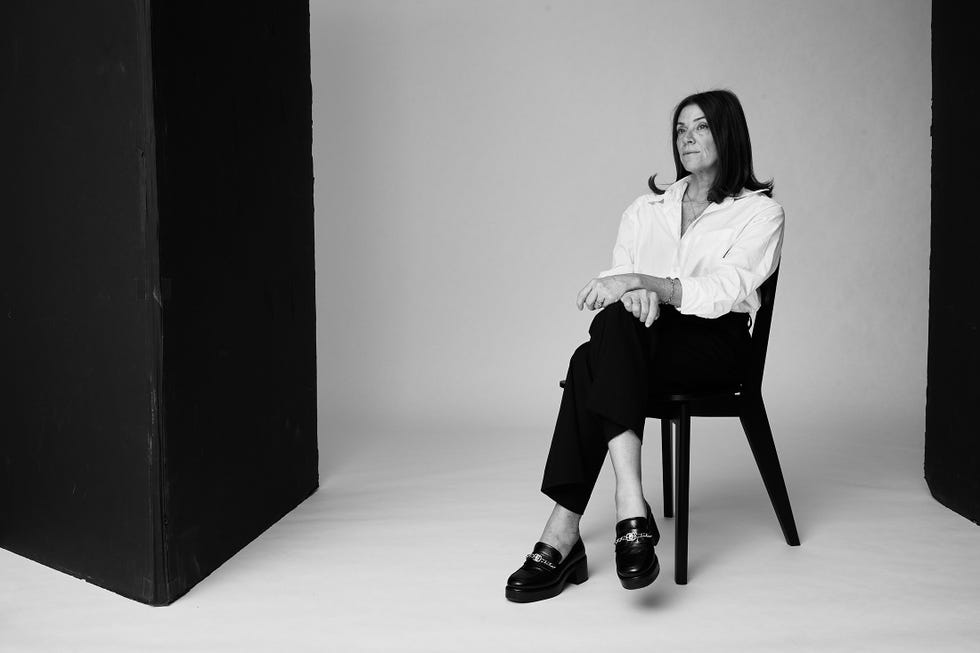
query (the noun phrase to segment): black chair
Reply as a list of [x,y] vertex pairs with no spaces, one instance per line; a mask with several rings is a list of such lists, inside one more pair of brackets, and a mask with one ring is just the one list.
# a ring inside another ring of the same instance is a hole
[[[688,524],[690,468],[690,417],[739,417],[739,418],[788,545],[798,546],[800,542],[761,393],[761,386],[768,343],[779,268],[759,288],[761,306],[757,312],[752,330],[750,359],[744,382],[739,387],[707,393],[657,395],[652,398],[647,415],[661,419],[663,459],[664,517],[673,517],[673,497],[671,463],[675,463],[676,475],[675,583],[686,584],[688,573]],[[672,430],[676,433],[676,459],[673,452]]]

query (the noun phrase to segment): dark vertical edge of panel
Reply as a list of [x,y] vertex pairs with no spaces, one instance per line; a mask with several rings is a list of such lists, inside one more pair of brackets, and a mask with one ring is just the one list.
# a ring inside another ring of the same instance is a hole
[[166,563],[166,526],[165,463],[161,397],[162,354],[160,320],[160,309],[163,299],[160,284],[159,264],[156,145],[154,115],[151,12],[150,0],[137,0],[139,61],[141,66],[141,109],[144,115],[140,164],[140,190],[142,199],[140,220],[144,246],[144,292],[143,300],[146,312],[146,325],[145,370],[148,389],[150,422],[146,436],[148,453],[147,494],[147,510],[150,516],[149,549],[152,559],[148,561],[148,568],[153,570],[147,589],[148,602],[153,605],[168,605],[173,599],[169,587]]
[[968,208],[976,167],[973,159],[980,145],[976,131],[969,126],[969,112],[980,100],[977,85],[964,81],[972,78],[974,53],[971,22],[964,21],[953,3],[932,3],[932,108],[931,209],[929,279],[929,312],[924,473],[930,492],[939,502],[972,521],[980,523],[980,448],[973,409],[980,404],[980,310],[972,292],[977,244],[980,240],[980,228]]

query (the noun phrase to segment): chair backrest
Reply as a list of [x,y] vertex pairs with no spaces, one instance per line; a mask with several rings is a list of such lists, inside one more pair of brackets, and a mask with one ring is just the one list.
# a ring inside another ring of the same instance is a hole
[[745,384],[746,389],[754,391],[760,391],[768,345],[779,269],[778,265],[769,277],[758,289],[761,304],[755,316],[752,332],[751,345]]

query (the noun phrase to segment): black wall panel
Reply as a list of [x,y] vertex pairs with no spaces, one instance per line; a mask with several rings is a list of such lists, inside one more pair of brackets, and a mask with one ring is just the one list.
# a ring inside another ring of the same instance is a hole
[[171,602],[317,488],[309,16],[306,2],[181,3],[144,0],[131,3],[10,0],[0,4],[0,210],[5,228],[0,236],[0,546],[149,604]]
[[927,406],[926,415],[925,476],[931,492],[939,501],[973,521],[980,522],[980,429],[977,411],[980,407],[980,302],[976,299],[978,248],[980,233],[977,216],[969,210],[980,142],[977,131],[972,125],[972,110],[980,104],[980,93],[975,82],[974,27],[959,14],[954,3],[933,2],[933,111],[932,202]]
[[148,343],[150,315],[145,267],[148,239],[143,173],[149,137],[142,60],[147,38],[136,3],[4,2],[0,15],[0,134],[0,201],[3,228],[0,243],[0,545],[144,601],[152,597],[154,545],[148,501],[157,482],[147,461],[156,435],[153,423],[153,385]]
[[315,424],[315,324],[313,251],[312,120],[308,2],[243,1],[215,3],[152,3],[153,66],[160,211],[160,270],[163,280],[163,380],[168,540],[168,576],[177,594],[226,559],[228,549],[238,549],[316,488],[317,458]]

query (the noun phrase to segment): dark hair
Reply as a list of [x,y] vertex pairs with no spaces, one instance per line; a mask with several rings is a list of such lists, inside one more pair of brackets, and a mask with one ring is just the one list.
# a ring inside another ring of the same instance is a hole
[[[688,174],[682,163],[677,147],[676,127],[681,111],[688,105],[697,105],[702,111],[706,119],[718,152],[718,169],[714,182],[706,197],[713,202],[718,203],[728,196],[735,196],[744,188],[752,191],[763,190],[767,196],[772,197],[773,181],[761,182],[754,175],[750,138],[742,106],[734,93],[728,90],[714,90],[693,94],[683,99],[674,110],[671,126],[671,141],[677,180]],[[658,195],[665,193],[655,185],[656,174],[648,179],[649,188]]]

